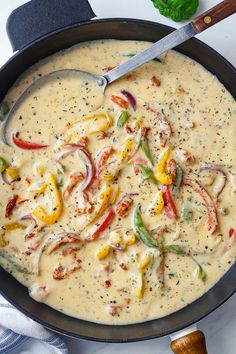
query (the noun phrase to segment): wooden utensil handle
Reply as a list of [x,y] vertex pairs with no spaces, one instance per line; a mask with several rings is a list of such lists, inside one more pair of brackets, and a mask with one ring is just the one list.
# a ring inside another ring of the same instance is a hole
[[224,1],[220,3],[214,7],[192,20],[192,23],[197,32],[201,32],[231,15],[235,13],[236,11],[236,0],[224,0]]
[[177,339],[173,341],[172,340],[171,347],[172,351],[176,354],[207,354],[207,351],[205,338],[204,334],[200,331],[195,331]]

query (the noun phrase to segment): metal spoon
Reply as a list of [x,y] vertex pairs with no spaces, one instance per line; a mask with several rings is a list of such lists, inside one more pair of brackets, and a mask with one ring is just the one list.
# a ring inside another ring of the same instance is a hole
[[26,98],[36,87],[41,85],[47,79],[54,77],[59,74],[70,73],[80,74],[94,81],[100,88],[102,93],[104,93],[107,86],[108,85],[113,82],[165,52],[173,48],[191,38],[213,25],[236,12],[236,1],[229,0],[225,0],[204,13],[186,25],[177,30],[174,31],[151,46],[151,47],[136,55],[132,58],[102,76],[95,75],[90,73],[74,69],[64,69],[52,72],[38,79],[26,89],[14,103],[5,120],[1,133],[3,141],[8,145],[7,134],[9,124],[15,112]]

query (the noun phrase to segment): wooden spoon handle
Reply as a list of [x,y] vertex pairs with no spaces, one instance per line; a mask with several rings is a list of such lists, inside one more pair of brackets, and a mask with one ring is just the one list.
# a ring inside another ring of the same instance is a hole
[[192,20],[192,23],[194,27],[198,33],[201,32],[231,15],[235,13],[236,13],[236,0],[224,0],[224,1]]
[[196,331],[179,338],[172,341],[171,346],[172,351],[176,354],[207,354],[207,351],[205,338],[204,334],[200,331]]

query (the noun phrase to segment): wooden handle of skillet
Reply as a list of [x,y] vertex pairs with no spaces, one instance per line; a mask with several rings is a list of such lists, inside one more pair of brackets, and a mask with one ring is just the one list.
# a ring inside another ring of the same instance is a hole
[[204,334],[200,331],[196,331],[191,333],[172,341],[171,346],[172,351],[176,354],[207,354],[207,351],[205,338]]
[[224,0],[224,1],[192,20],[192,23],[197,32],[201,32],[231,15],[235,13],[236,13],[236,0]]

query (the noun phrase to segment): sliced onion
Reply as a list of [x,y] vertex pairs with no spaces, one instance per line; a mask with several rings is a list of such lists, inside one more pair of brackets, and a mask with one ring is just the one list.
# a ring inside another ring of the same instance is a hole
[[7,178],[6,170],[1,173],[1,174],[3,182],[7,184],[7,185],[11,185],[12,181],[11,183]]
[[135,112],[137,108],[137,102],[133,95],[128,91],[125,90],[121,90],[121,92],[126,98],[132,107]]
[[220,195],[224,188],[227,180],[227,176],[226,173],[220,165],[210,164],[206,164],[200,168],[200,172],[205,171],[212,171],[216,172],[220,174],[217,183],[213,186],[213,190],[216,197],[217,197]]
[[190,179],[189,177],[185,176],[183,180],[183,185],[189,186],[190,187],[201,196],[203,200],[208,211],[208,219],[209,231],[212,235],[215,232],[218,225],[217,215],[215,206],[213,201],[211,197],[207,191],[198,183],[197,182]]
[[84,162],[86,170],[86,174],[85,179],[82,185],[81,186],[81,191],[83,191],[89,186],[92,181],[94,177],[95,171],[91,157],[90,153],[89,152],[84,145],[85,144],[65,144],[64,147],[68,149],[69,149],[69,151],[65,153],[62,154],[58,159],[58,161],[72,154],[73,154],[77,149],[79,153]]

